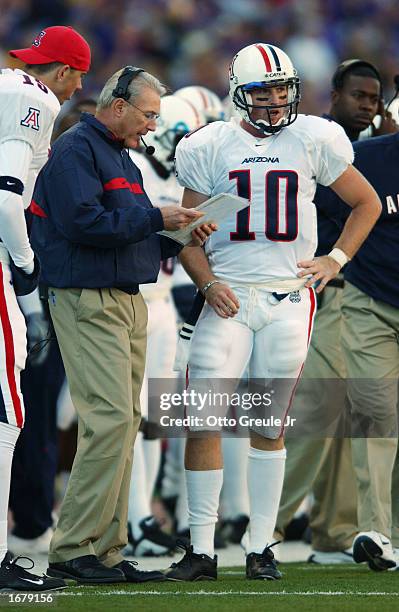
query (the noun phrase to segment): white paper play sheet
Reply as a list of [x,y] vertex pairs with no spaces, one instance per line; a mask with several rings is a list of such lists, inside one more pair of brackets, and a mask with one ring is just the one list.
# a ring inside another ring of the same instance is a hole
[[229,216],[234,216],[238,212],[249,205],[249,200],[235,195],[225,193],[221,193],[205,201],[194,209],[205,213],[203,217],[193,222],[184,229],[167,231],[166,229],[157,233],[159,234],[168,237],[184,245],[188,244],[192,240],[191,233],[193,229],[205,223],[213,223],[220,225],[223,220]]

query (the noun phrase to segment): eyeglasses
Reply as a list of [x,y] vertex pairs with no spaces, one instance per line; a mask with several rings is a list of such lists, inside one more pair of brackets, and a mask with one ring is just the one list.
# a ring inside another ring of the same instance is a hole
[[140,108],[134,104],[130,102],[127,102],[128,104],[132,106],[138,110],[145,116],[148,121],[153,121],[159,119],[160,115],[157,113],[150,111],[144,111]]

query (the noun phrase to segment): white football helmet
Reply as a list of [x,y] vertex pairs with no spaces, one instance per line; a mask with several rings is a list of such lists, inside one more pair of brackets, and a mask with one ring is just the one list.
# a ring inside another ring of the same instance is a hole
[[206,87],[200,86],[187,86],[176,91],[175,95],[189,101],[203,117],[203,124],[211,123],[215,121],[224,120],[224,110],[222,102],[218,95]]
[[[243,119],[257,129],[266,134],[272,134],[293,123],[297,117],[297,110],[300,99],[300,81],[290,59],[287,54],[277,47],[264,43],[256,43],[248,46],[239,51],[232,60],[229,71],[230,87],[230,95],[235,107]],[[274,105],[256,106],[256,108],[264,108],[267,112],[268,120],[260,120],[254,121],[251,117],[251,112],[254,107],[250,90],[270,86],[274,87],[282,85],[287,86],[287,102],[283,105]],[[285,107],[285,114],[276,124],[272,125],[270,110]]]
[[161,98],[160,111],[160,115],[155,132],[148,132],[145,139],[147,147],[151,145],[155,148],[154,157],[166,168],[170,171],[173,169],[173,164],[176,145],[182,137],[189,132],[198,128],[202,125],[199,115],[194,106],[185,100],[174,95],[168,95]]

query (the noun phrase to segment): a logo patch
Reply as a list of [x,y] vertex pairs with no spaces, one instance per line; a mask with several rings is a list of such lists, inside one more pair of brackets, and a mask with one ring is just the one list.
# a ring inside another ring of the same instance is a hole
[[299,291],[292,291],[289,296],[289,300],[293,303],[298,303],[301,301],[301,297]]
[[39,120],[40,110],[30,106],[26,116],[20,121],[20,124],[25,127],[33,129],[37,132],[40,128]]
[[259,156],[257,157],[252,157],[244,158],[244,160],[240,163],[242,164],[255,163],[279,163],[279,158],[277,157],[265,157]]
[[34,40],[32,44],[33,46],[38,47],[40,46],[42,38],[46,35],[46,33],[45,31],[41,31],[37,37]]

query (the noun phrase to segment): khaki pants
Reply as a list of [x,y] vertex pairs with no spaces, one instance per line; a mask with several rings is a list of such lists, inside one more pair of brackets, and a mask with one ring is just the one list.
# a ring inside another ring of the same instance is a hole
[[[355,481],[351,461],[351,449],[350,440],[342,437],[342,423],[345,410],[346,393],[344,384],[345,372],[341,350],[341,309],[342,289],[328,286],[323,292],[323,305],[317,313],[311,342],[303,373],[297,388],[290,414],[294,417],[306,414],[306,419],[309,424],[307,437],[286,437],[287,457],[284,483],[277,522],[277,531],[283,533],[303,499],[312,491],[315,499],[310,518],[312,533],[312,545],[315,550],[328,551],[342,550],[351,546],[353,538],[357,531]],[[321,435],[327,423],[330,437],[316,437],[311,431],[318,431],[318,421]],[[332,379],[337,379],[337,384],[331,385]],[[324,417],[328,410],[328,418]]]
[[356,437],[352,441],[353,463],[356,475],[359,504],[358,509],[359,530],[364,531],[375,530],[391,538],[392,516],[392,502],[391,498],[392,474],[398,446],[397,431],[397,412],[399,361],[399,309],[371,298],[351,284],[347,282],[343,295],[343,349],[348,375],[348,393]]
[[86,555],[95,555],[110,568],[122,560],[121,549],[127,544],[127,511],[134,441],[140,422],[140,409],[139,398],[145,363],[147,310],[141,294],[129,295],[117,289],[63,289],[49,288],[49,306],[66,371],[72,399],[78,415],[78,447],[57,527],[50,546],[49,562],[60,562]]

